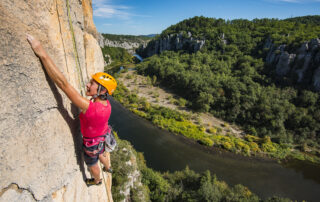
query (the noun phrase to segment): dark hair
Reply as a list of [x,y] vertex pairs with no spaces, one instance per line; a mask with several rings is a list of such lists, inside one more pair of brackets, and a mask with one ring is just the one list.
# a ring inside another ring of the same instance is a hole
[[106,90],[106,93],[104,94],[99,95],[98,97],[102,100],[107,100],[108,98],[108,91],[105,87],[100,84],[101,88],[100,86],[100,91]]

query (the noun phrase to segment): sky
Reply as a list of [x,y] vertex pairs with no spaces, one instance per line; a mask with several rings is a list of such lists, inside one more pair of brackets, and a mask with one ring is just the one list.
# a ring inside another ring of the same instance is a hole
[[195,16],[200,16],[216,18],[221,18],[226,20],[239,19],[247,19],[251,20],[255,18],[274,18],[283,19],[293,17],[309,15],[320,15],[320,0],[160,0],[92,0],[94,22],[97,28],[98,32],[103,33],[133,35],[137,35],[160,34],[164,29],[185,19],[191,18]]

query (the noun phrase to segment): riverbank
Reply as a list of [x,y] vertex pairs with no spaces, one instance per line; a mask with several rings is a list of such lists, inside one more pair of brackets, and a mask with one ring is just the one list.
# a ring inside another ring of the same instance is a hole
[[[208,170],[201,172],[196,172],[189,168],[188,166],[182,170],[171,172],[159,172],[147,166],[143,154],[136,151],[135,150],[130,143],[124,140],[117,139],[118,141],[118,147],[116,152],[111,155],[114,171],[113,177],[113,185],[112,187],[115,200],[119,201],[130,198],[133,201],[160,201],[180,201],[183,195],[183,201],[189,200],[204,201],[202,197],[207,196],[208,200],[213,201],[275,201],[288,202],[293,200],[287,198],[274,196],[260,197],[249,188],[241,184],[231,185],[220,179],[213,173]],[[126,192],[122,191],[125,186]]]
[[152,85],[156,83],[156,79],[141,76],[136,74],[134,70],[120,74],[121,75],[117,78],[120,83],[115,98],[127,108],[136,114],[150,121],[159,127],[167,130],[176,134],[180,134],[201,144],[211,147],[218,147],[229,151],[247,156],[255,156],[273,158],[280,160],[290,158],[310,161],[314,163],[319,163],[320,161],[318,157],[307,154],[294,149],[291,145],[278,144],[271,141],[270,137],[259,138],[251,135],[245,134],[235,126],[231,126],[227,123],[213,117],[207,114],[195,114],[186,108],[184,100],[163,89]]
[[232,153],[217,147],[208,147],[199,144],[195,141],[182,135],[175,135],[167,130],[163,130],[152,123],[152,122],[133,113],[114,99],[110,99],[112,107],[112,115],[110,119],[110,123],[117,132],[120,138],[129,141],[137,151],[144,154],[147,166],[162,173],[180,171],[188,167],[198,173],[202,173],[207,170],[216,175],[218,179],[225,181],[228,185],[233,186],[241,184],[247,187],[263,199],[267,199],[271,196],[276,196],[290,198],[299,201],[316,201],[320,197],[318,191],[320,187],[319,181],[315,181],[319,176],[319,166],[314,165],[309,169],[306,162],[299,161],[298,170],[296,167],[287,169],[285,165],[279,163],[269,158],[260,158],[253,155],[249,157],[239,154]]
[[[168,89],[155,85],[157,82],[155,78],[144,77],[144,76],[137,74],[135,70],[122,72],[118,78],[118,80],[122,82],[125,87],[132,92],[138,95],[138,97],[146,98],[149,103],[154,104],[165,107],[170,109],[177,110],[182,113],[187,114],[191,117],[190,121],[195,124],[200,125],[206,129],[205,132],[209,133],[216,130],[220,133],[224,134],[231,133],[237,137],[243,137],[244,133],[239,127],[235,126],[215,117],[208,113],[197,113],[192,111],[186,107],[187,101],[184,99],[176,95]],[[128,68],[132,68],[132,66],[128,66]]]

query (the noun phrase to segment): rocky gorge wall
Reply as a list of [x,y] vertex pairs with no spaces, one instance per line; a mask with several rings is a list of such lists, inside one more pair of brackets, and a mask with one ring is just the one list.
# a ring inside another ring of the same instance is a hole
[[316,38],[302,44],[298,49],[287,51],[285,43],[279,46],[275,46],[270,39],[267,40],[263,48],[269,49],[266,59],[266,64],[270,65],[274,68],[277,75],[281,77],[290,77],[294,79],[298,83],[302,83],[313,88],[318,91],[320,91],[320,38]]
[[187,50],[190,52],[195,52],[201,49],[205,44],[205,40],[201,40],[194,38],[190,32],[188,32],[185,37],[182,33],[175,34],[171,34],[164,37],[160,37],[159,39],[150,41],[146,46],[144,46],[140,47],[137,51],[137,53],[143,57],[149,57],[155,54],[159,54],[164,51],[167,50],[183,50],[181,49]]
[[79,131],[78,110],[47,76],[39,60],[35,55],[27,42],[25,34],[29,33],[39,39],[57,66],[76,89],[83,92],[84,82],[88,80],[90,75],[98,71],[103,71],[104,63],[101,50],[97,41],[98,35],[92,19],[92,11],[91,0],[53,0],[41,1],[1,0],[0,5],[0,82],[1,86],[0,95],[1,106],[0,115],[0,201],[112,201],[111,191],[105,188],[104,183],[111,185],[111,176],[102,176],[106,179],[102,186],[87,187],[84,182],[85,178],[90,176],[83,160],[81,148],[81,138]]
[[105,38],[101,35],[100,36],[100,46],[102,47],[106,46],[111,47],[118,47],[126,49],[130,54],[134,54],[136,49],[140,47],[141,46],[146,46],[147,44],[147,42],[145,41],[135,42],[125,41],[127,40],[119,41],[115,41]]

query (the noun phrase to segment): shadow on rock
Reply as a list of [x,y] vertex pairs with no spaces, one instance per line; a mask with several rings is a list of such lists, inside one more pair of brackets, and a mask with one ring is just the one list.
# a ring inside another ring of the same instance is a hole
[[79,111],[78,107],[71,103],[71,112],[73,117],[71,117],[66,109],[64,108],[63,101],[62,97],[58,90],[56,86],[47,73],[42,65],[43,71],[44,69],[46,79],[49,86],[55,98],[57,104],[57,108],[60,113],[68,125],[72,134],[73,139],[74,143],[75,152],[77,160],[77,163],[82,174],[83,180],[87,179],[86,178],[84,165],[82,143],[82,139],[80,134],[80,130]]

